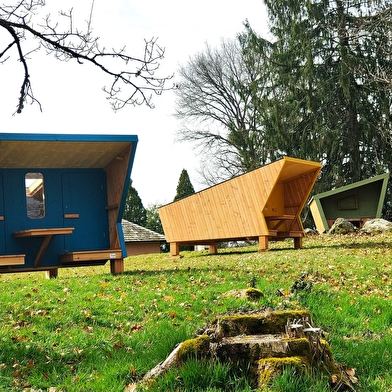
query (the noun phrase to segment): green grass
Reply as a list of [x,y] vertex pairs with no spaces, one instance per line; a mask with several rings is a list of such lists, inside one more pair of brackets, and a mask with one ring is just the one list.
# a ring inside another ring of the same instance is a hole
[[[390,308],[392,293],[391,235],[373,236],[325,236],[304,239],[304,249],[294,250],[291,242],[272,243],[270,252],[258,253],[256,247],[220,250],[216,256],[204,252],[183,252],[184,258],[172,260],[165,254],[136,256],[126,259],[126,274],[113,276],[109,272],[109,266],[60,270],[58,279],[46,280],[42,273],[0,274],[0,391],[38,390],[67,391],[123,391],[127,385],[138,382],[146,372],[165,359],[177,343],[193,336],[197,328],[207,324],[217,314],[244,309],[272,308],[277,309],[307,308],[312,312],[314,324],[322,328],[337,361],[354,368],[359,379],[358,391],[375,392],[392,391],[392,312]],[[251,391],[245,370],[239,371],[227,365],[190,361],[182,369],[174,369],[148,387],[148,391]],[[328,391],[327,380],[320,375],[298,377],[289,368],[270,387],[270,391]],[[262,290],[266,296],[256,302],[222,296],[228,290],[245,288],[252,285]]]

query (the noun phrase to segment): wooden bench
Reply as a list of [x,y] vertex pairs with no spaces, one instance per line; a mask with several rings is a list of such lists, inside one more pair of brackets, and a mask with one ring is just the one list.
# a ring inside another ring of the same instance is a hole
[[36,229],[30,229],[13,232],[13,236],[16,238],[26,238],[39,237],[43,237],[44,239],[36,256],[34,262],[34,267],[38,267],[49,244],[51,239],[55,235],[65,235],[72,234],[75,228],[38,228]]
[[[263,251],[268,249],[268,237],[270,237],[274,240],[283,240],[287,238],[294,238],[294,247],[297,249],[302,247],[302,239],[304,235],[302,230],[294,229],[295,223],[299,221],[299,218],[295,215],[287,214],[282,215],[277,215],[265,216],[265,219],[268,225],[269,235],[260,236],[259,241],[259,250]],[[284,223],[287,229],[283,231],[279,231],[279,229]]]
[[293,225],[295,221],[296,217],[295,215],[283,215],[279,216],[265,216],[265,220],[268,222],[275,221],[277,222],[269,229],[276,232],[280,226],[284,223],[290,222],[290,224],[288,228],[289,230],[287,231],[291,231],[290,230]]
[[25,263],[25,254],[20,254],[16,255],[0,255],[0,266],[5,266],[20,265],[24,265]]
[[113,274],[124,273],[124,267],[122,253],[121,249],[108,249],[106,250],[100,250],[78,251],[69,252],[59,255],[61,265],[62,264],[67,264],[71,263],[80,262],[99,261],[106,262],[110,259],[111,267],[111,271]]

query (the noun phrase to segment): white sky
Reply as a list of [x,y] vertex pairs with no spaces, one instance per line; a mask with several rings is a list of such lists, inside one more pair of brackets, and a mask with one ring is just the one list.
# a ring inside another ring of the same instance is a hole
[[[131,177],[145,208],[154,203],[164,204],[173,200],[181,170],[186,169],[196,190],[202,189],[197,172],[198,160],[189,144],[175,142],[175,133],[179,123],[173,118],[174,106],[174,92],[166,92],[161,96],[154,96],[155,109],[129,106],[116,113],[113,112],[102,91],[105,81],[103,74],[89,65],[79,65],[74,62],[63,63],[43,54],[31,54],[30,71],[32,85],[35,96],[42,103],[43,113],[37,105],[27,106],[22,113],[14,115],[23,75],[21,64],[12,59],[0,65],[0,133],[68,133],[91,134],[137,134],[139,139]],[[196,2],[187,2],[179,0],[154,0],[146,1],[124,0],[95,0],[93,19],[94,35],[98,35],[107,47],[121,48],[125,44],[129,53],[136,56],[143,55],[144,39],[158,37],[158,43],[167,50],[162,65],[162,75],[175,74],[179,64],[186,64],[189,57],[203,50],[206,42],[212,46],[219,46],[221,38],[235,38],[236,34],[243,31],[243,22],[248,19],[253,29],[262,34],[267,34],[268,23],[262,0],[244,0],[237,2],[226,0],[200,0]],[[80,20],[83,30],[89,15],[90,1],[49,0],[53,17],[56,10],[74,8],[73,14]],[[0,51],[9,41],[8,36],[0,30]],[[2,0],[9,4],[13,0]]]

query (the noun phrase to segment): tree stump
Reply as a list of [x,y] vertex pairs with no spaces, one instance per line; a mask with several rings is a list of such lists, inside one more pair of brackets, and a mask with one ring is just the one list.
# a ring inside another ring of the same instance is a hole
[[231,315],[223,315],[215,318],[210,325],[202,329],[197,337],[185,341],[179,344],[164,361],[156,366],[144,376],[142,383],[149,382],[174,366],[180,366],[189,358],[196,358],[214,361],[229,362],[234,366],[243,366],[252,369],[250,382],[257,388],[262,388],[268,385],[275,376],[282,372],[283,368],[290,366],[299,372],[310,372],[314,368],[324,371],[331,376],[331,385],[337,386],[344,385],[347,390],[354,391],[353,384],[357,382],[352,369],[345,369],[335,362],[329,345],[321,336],[321,330],[312,326],[309,312],[305,310],[294,310],[292,311],[277,311]]

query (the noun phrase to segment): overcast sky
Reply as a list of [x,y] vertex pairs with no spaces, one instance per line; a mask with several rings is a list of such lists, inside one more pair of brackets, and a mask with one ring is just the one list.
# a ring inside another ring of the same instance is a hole
[[[117,113],[113,112],[102,90],[105,81],[101,73],[88,64],[80,65],[73,62],[62,63],[42,53],[31,55],[30,72],[32,85],[35,96],[42,103],[42,113],[37,105],[27,106],[21,114],[14,115],[23,75],[21,64],[12,59],[0,65],[0,132],[13,133],[68,133],[91,134],[137,134],[139,141],[131,177],[145,207],[155,203],[164,204],[173,200],[181,170],[186,169],[196,190],[202,189],[197,172],[198,162],[191,145],[175,142],[175,133],[179,123],[173,118],[174,106],[174,92],[167,92],[159,97],[154,96],[155,109],[128,106]],[[158,43],[165,48],[166,54],[161,66],[163,74],[175,74],[179,64],[186,64],[189,57],[203,50],[206,42],[212,46],[219,46],[221,38],[235,38],[236,34],[243,31],[243,22],[248,19],[253,29],[265,35],[269,26],[261,0],[243,0],[239,2],[223,0],[200,0],[196,2],[188,2],[177,0],[151,0],[146,2],[130,0],[94,0],[93,31],[107,47],[119,48],[126,45],[128,52],[135,56],[143,53],[144,39],[158,37]],[[56,10],[74,8],[73,13],[84,29],[84,22],[89,16],[90,1],[57,0],[51,3],[53,18]],[[9,42],[8,36],[0,30],[0,50],[4,49],[4,43]]]

